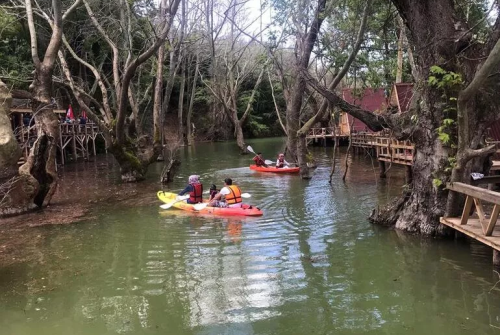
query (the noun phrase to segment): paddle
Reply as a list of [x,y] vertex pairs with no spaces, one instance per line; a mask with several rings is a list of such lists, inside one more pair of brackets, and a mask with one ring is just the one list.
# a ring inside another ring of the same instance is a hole
[[[275,163],[274,161],[266,160],[265,159],[265,164],[269,165],[271,164],[275,164]],[[290,165],[286,160],[285,162],[284,162],[287,167]]]
[[164,209],[168,209],[172,207],[175,203],[188,199],[191,196],[187,195],[184,195],[186,196],[180,196],[176,199],[168,203],[160,205],[161,208]]
[[[207,207],[209,203],[208,202],[206,203],[200,203],[196,204],[193,206],[194,210],[198,211],[203,209]],[[251,194],[247,193],[242,193],[241,196],[243,198],[250,198],[251,196]]]
[[247,146],[247,150],[252,153],[256,155],[257,155],[251,146]]
[[[251,146],[247,146],[247,150],[252,153],[256,155],[257,155],[257,152],[256,154]],[[269,160],[265,160],[264,163],[267,165],[276,163],[274,162]]]

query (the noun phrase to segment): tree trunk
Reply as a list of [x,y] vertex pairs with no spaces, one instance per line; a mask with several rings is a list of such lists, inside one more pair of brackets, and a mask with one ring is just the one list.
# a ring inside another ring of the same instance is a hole
[[27,177],[29,175],[38,181],[38,189],[34,197],[33,202],[39,207],[46,206],[50,201],[56,189],[58,180],[56,169],[56,153],[60,135],[59,120],[53,112],[53,106],[51,101],[52,83],[52,69],[46,67],[42,64],[35,72],[35,78],[32,86],[33,88],[32,109],[38,134],[37,140],[34,143],[26,162],[19,170],[20,174]]
[[405,231],[432,235],[445,233],[445,229],[439,223],[439,218],[444,215],[446,199],[446,193],[442,187],[437,187],[433,185],[433,177],[438,177],[438,174],[442,174],[447,163],[448,154],[447,150],[438,139],[435,131],[428,129],[423,135],[420,141],[415,142],[415,156],[413,166],[413,182],[411,186],[411,191],[396,199],[379,211],[374,211],[370,217],[371,222],[387,226],[392,226]]
[[12,101],[12,97],[7,86],[0,80],[0,155],[0,184],[5,180],[16,175],[18,170],[17,162],[21,154],[20,148],[12,130],[10,121],[8,116],[10,113],[10,109]]
[[[304,138],[301,140],[297,134],[300,128],[300,114],[302,109],[303,99],[303,95],[306,90],[306,82],[304,78],[304,74],[307,70],[312,50],[317,39],[320,27],[325,17],[324,13],[326,4],[326,0],[319,0],[315,12],[314,18],[311,22],[307,34],[301,32],[297,32],[295,68],[293,76],[293,84],[287,104],[286,117],[288,155],[300,165],[301,178],[309,178],[309,170],[305,156],[307,150],[305,147],[305,135],[300,135]],[[300,8],[299,14],[302,13]]]
[[184,136],[184,124],[183,119],[184,119],[183,115],[184,109],[184,96],[186,80],[186,75],[184,69],[184,63],[181,68],[181,83],[179,95],[178,116],[178,134],[179,142],[182,143],[186,140]]
[[194,136],[192,127],[191,122],[195,97],[198,77],[199,67],[199,52],[197,52],[196,57],[196,64],[194,76],[191,90],[190,95],[190,99],[186,120],[186,125],[188,145],[193,145],[194,143]]
[[147,167],[154,162],[161,152],[161,147],[153,145],[153,139],[147,135],[143,135],[136,140],[133,144],[129,143],[125,146],[119,145],[114,138],[112,145],[108,146],[108,151],[112,154],[119,164],[120,166],[121,179],[125,182],[137,182],[145,179],[145,175],[147,171]]
[[238,148],[239,147],[241,155],[242,154],[247,154],[248,152],[246,148],[242,127],[239,121],[236,110],[232,110],[227,114],[230,114],[231,119],[234,126],[234,132],[237,144]]

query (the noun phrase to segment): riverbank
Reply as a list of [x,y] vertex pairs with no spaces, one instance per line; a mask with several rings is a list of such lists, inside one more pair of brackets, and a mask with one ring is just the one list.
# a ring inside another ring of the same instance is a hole
[[29,261],[35,254],[29,250],[37,247],[43,238],[36,229],[31,228],[53,225],[63,225],[75,223],[84,220],[90,220],[95,218],[93,210],[96,206],[119,204],[123,206],[143,206],[151,203],[152,197],[159,185],[149,182],[127,184],[121,182],[118,165],[110,156],[102,155],[95,158],[95,161],[74,163],[58,167],[59,183],[58,188],[49,206],[20,215],[0,218],[0,267],[15,263]]

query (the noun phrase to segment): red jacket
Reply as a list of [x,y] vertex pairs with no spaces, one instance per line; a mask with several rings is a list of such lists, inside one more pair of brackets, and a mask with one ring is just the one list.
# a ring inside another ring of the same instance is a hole
[[199,203],[203,201],[202,198],[203,188],[202,184],[198,182],[199,183],[193,183],[189,185],[191,185],[193,190],[190,192],[189,193],[190,198],[189,198],[188,202],[191,203]]
[[266,165],[263,159],[258,156],[255,156],[253,159],[253,160],[257,166],[264,166]]

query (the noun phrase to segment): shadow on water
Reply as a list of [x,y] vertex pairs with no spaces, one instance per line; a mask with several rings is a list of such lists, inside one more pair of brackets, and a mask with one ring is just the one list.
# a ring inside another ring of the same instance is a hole
[[[174,183],[164,188],[176,192],[184,188],[189,174],[199,174],[206,186],[214,183],[221,188],[223,178],[230,177],[252,196],[249,202],[262,208],[264,216],[258,218],[203,216],[174,209],[161,210],[155,195],[161,164],[155,164],[150,170],[147,182],[134,186],[121,187],[116,179],[116,169],[108,176],[94,177],[95,190],[124,194],[124,200],[111,206],[103,202],[96,203],[91,218],[74,225],[42,226],[17,231],[27,241],[15,256],[20,258],[0,268],[0,324],[3,334],[363,334],[493,334],[498,332],[500,308],[499,289],[491,290],[499,278],[490,268],[491,251],[481,245],[462,241],[438,240],[409,235],[369,224],[366,219],[372,209],[400,193],[404,183],[404,169],[392,165],[386,180],[378,180],[378,166],[367,156],[353,156],[346,183],[342,182],[344,154],[338,161],[333,183],[328,183],[331,161],[331,148],[312,148],[318,164],[311,180],[302,180],[296,176],[259,173],[248,169],[252,156],[240,156],[234,143],[208,143],[182,149],[182,168]],[[262,151],[266,159],[273,159],[282,148],[281,138],[250,141],[255,150]],[[0,238],[0,249],[17,235],[4,229]],[[86,174],[75,165],[73,173],[83,180]],[[103,164],[94,174],[105,171]],[[66,196],[75,196],[68,187]]]

